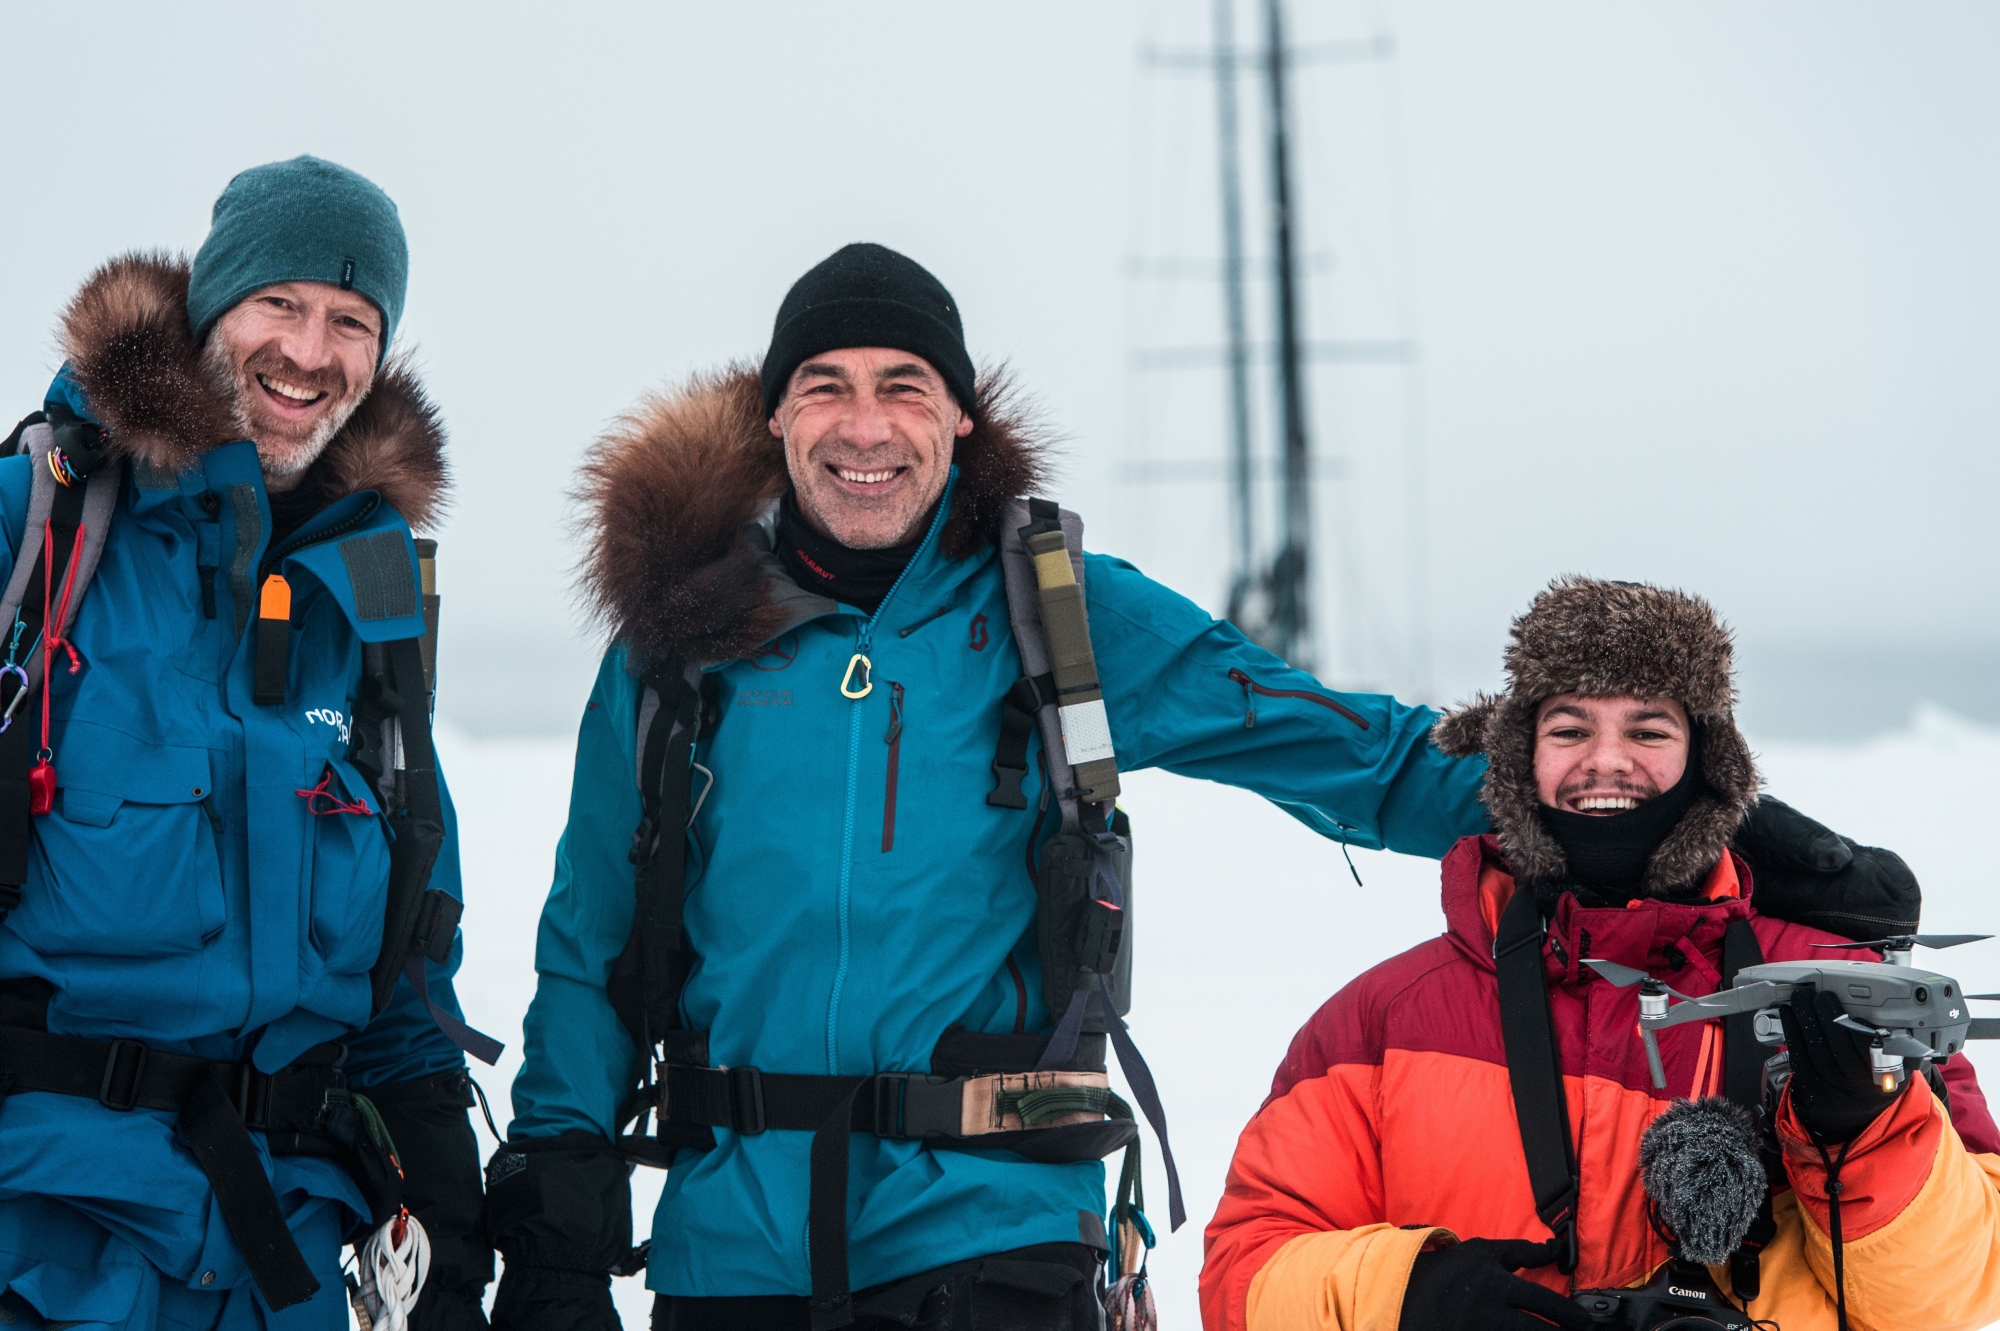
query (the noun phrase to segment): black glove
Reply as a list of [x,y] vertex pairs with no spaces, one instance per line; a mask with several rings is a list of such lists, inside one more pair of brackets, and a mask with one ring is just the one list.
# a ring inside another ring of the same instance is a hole
[[627,1269],[632,1256],[629,1168],[615,1147],[596,1133],[573,1131],[553,1137],[512,1140],[495,1152],[487,1169],[486,1230],[505,1262],[491,1318],[495,1331],[619,1331],[621,1325],[609,1292],[612,1272]]
[[1553,1290],[1511,1273],[1520,1269],[1551,1264],[1556,1260],[1556,1241],[1498,1240],[1474,1238],[1418,1255],[1412,1267],[1398,1324],[1399,1331],[1464,1331],[1467,1327],[1500,1331],[1547,1331],[1550,1322],[1569,1331],[1590,1331],[1592,1320],[1580,1305]]
[[1916,929],[1922,897],[1918,881],[1901,858],[1892,851],[1859,845],[1778,800],[1763,796],[1753,808],[1735,837],[1734,848],[1751,867],[1758,909],[1765,915],[1818,927],[1861,942]]
[[491,1326],[497,1331],[623,1331],[610,1294],[610,1275],[594,1276],[579,1272],[533,1267],[517,1268],[510,1264],[504,1269],[492,1313]]
[[477,1141],[467,1113],[474,1103],[469,1078],[463,1070],[453,1070],[420,1079],[365,1088],[361,1092],[376,1106],[397,1149],[403,1173],[403,1202],[423,1225],[431,1246],[431,1268],[410,1323],[417,1331],[465,1331],[488,1326],[482,1308],[484,1288],[493,1277],[493,1255],[482,1228],[482,1190]]
[[1896,1090],[1884,1091],[1872,1071],[1869,1036],[1835,1023],[1845,1009],[1834,995],[1821,992],[1797,995],[1779,1010],[1790,1058],[1791,1074],[1788,1091],[1795,1116],[1821,1143],[1836,1144],[1851,1141],[1897,1100],[1909,1083],[1907,1076]]

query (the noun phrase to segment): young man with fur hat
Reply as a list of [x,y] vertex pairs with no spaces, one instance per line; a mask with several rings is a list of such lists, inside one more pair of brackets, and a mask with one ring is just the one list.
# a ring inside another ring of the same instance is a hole
[[[392,956],[384,938],[393,882],[437,920],[455,920],[460,875],[450,798],[429,782],[422,668],[410,677],[424,623],[414,531],[436,522],[447,493],[443,430],[411,367],[387,354],[404,304],[408,255],[396,207],[377,186],[335,163],[306,156],[242,172],[217,199],[208,236],[192,260],[132,253],[91,274],[61,317],[62,366],[42,410],[16,430],[0,463],[0,583],[20,592],[0,692],[13,733],[0,738],[0,1258],[0,1320],[15,1326],[333,1328],[350,1325],[339,1252],[406,1204],[426,1227],[433,1261],[414,1327],[476,1328],[492,1256],[477,1232],[481,1187],[463,1056],[441,1025],[466,1038],[450,983],[461,956],[454,929],[432,924],[425,949]],[[400,763],[356,714],[385,717],[378,653],[403,693]]]
[[[585,587],[613,641],[582,719],[570,812],[544,917],[510,1141],[489,1166],[488,1228],[505,1260],[494,1325],[551,1331],[615,1326],[608,1273],[632,1269],[627,1153],[672,1166],[652,1225],[647,1276],[662,1329],[942,1325],[1053,1328],[1096,1326],[1107,1145],[1081,1153],[1023,1131],[1011,1150],[983,1149],[971,1134],[912,1129],[911,1096],[970,1096],[973,1074],[1102,1075],[1106,1026],[1076,1027],[1081,989],[1046,993],[1036,901],[1051,880],[1070,767],[1058,754],[1051,778],[1031,719],[1011,710],[1025,683],[1000,546],[1018,571],[1025,498],[1046,481],[1045,442],[1001,375],[975,376],[955,302],[934,275],[880,245],[851,245],[804,275],[783,300],[761,370],[743,366],[644,401],[598,445],[588,464]],[[1475,797],[1481,766],[1426,744],[1434,714],[1378,696],[1336,695],[1119,559],[1090,553],[1079,561],[1104,709],[1119,768],[1159,767],[1258,791],[1328,838],[1434,856],[1487,823]],[[662,1106],[658,1136],[619,1139],[633,1115]],[[650,904],[635,924],[635,862]],[[1078,1129],[1115,1138],[1124,1124]]]
[[[1762,961],[1819,960],[1836,936],[1761,913],[1755,875],[1729,842],[1758,800],[1755,765],[1735,724],[1731,640],[1704,601],[1651,586],[1567,578],[1552,585],[1512,627],[1507,691],[1440,720],[1431,741],[1443,753],[1488,757],[1482,796],[1497,833],[1460,840],[1442,863],[1447,933],[1362,975],[1332,998],[1296,1036],[1265,1104],[1240,1137],[1225,1195],[1208,1230],[1201,1305],[1208,1331],[1587,1327],[1594,1324],[1567,1291],[1640,1285],[1669,1257],[1641,1182],[1641,1137],[1674,1097],[1756,1099],[1757,1069],[1768,1050],[1706,1021],[1658,1033],[1667,1090],[1656,1090],[1637,1027],[1637,987],[1619,988],[1582,963],[1586,957],[1644,971],[1690,996],[1714,993],[1753,946]],[[1774,1119],[1781,1164],[1749,1315],[1790,1331],[1836,1327],[1843,1293],[1850,1325],[1888,1331],[1983,1326],[2000,1315],[2000,1138],[1964,1055],[1887,1093],[1872,1080],[1866,1038],[1834,1024],[1838,1001],[1821,994],[1781,1009],[1793,1072]],[[1562,1087],[1548,1109],[1568,1127],[1574,1195],[1551,1195],[1539,1213],[1514,1092],[1535,1070],[1509,1067],[1500,967],[1526,946],[1528,986],[1543,991]],[[1733,1260],[1712,1273],[1730,1291],[1740,1270]]]

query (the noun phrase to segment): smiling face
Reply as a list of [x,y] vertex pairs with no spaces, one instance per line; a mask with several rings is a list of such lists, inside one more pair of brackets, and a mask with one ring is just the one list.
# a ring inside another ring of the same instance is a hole
[[1633,809],[1677,784],[1687,768],[1690,728],[1684,707],[1672,699],[1559,695],[1543,702],[1537,709],[1534,769],[1539,799],[1546,806],[1583,814],[1610,815]]
[[376,370],[383,317],[367,297],[324,282],[291,282],[260,288],[218,319],[203,350],[203,360],[213,380],[232,397],[239,427],[255,444],[270,488],[284,490],[294,486],[367,394]]
[[971,432],[973,421],[960,408],[931,364],[909,353],[882,348],[848,348],[814,355],[795,370],[769,425],[771,433],[784,441],[787,464],[801,512],[814,527],[852,549],[884,549],[911,540],[945,488],[956,440]]

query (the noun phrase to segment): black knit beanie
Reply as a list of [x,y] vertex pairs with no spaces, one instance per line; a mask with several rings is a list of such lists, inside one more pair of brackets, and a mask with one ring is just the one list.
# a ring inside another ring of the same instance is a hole
[[824,351],[858,347],[888,347],[920,356],[938,371],[961,409],[970,412],[975,399],[975,372],[966,348],[958,307],[950,294],[930,272],[906,256],[874,243],[848,244],[797,280],[780,306],[761,374],[763,405],[767,418],[774,413],[798,365]]

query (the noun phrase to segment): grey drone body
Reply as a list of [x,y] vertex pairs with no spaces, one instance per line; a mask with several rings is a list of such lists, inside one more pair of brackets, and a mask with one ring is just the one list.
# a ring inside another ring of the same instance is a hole
[[[1897,1051],[1906,1057],[1942,1059],[1960,1050],[1967,1038],[1991,1038],[1971,1035],[1975,1020],[1956,980],[1926,969],[1876,962],[1806,961],[1765,963],[1741,969],[1732,988],[1674,1005],[1661,1017],[1641,1017],[1641,1026],[1657,1030],[1691,1021],[1749,1012],[1760,1014],[1755,1028],[1759,1041],[1775,1045],[1784,1040],[1775,1009],[1802,990],[1831,993],[1839,1000],[1848,1017],[1875,1030],[1903,1036],[1922,1046],[1921,1052],[1906,1046]],[[1983,1026],[2000,1026],[1996,1021],[1978,1023]]]
[[[1675,994],[1664,983],[1629,968],[1591,961],[1592,967],[1619,985],[1641,983],[1639,1024],[1656,1088],[1666,1088],[1655,1037],[1659,1029],[1747,1013],[1754,1014],[1756,1039],[1770,1046],[1784,1043],[1778,1008],[1802,992],[1832,993],[1844,1009],[1838,1023],[1871,1037],[1874,1071],[1888,1085],[1901,1083],[1907,1060],[1941,1060],[1961,1050],[1968,1039],[2000,1039],[2000,1019],[1975,1019],[1959,982],[1933,971],[1895,962],[1843,961],[1769,962],[1741,969],[1731,987],[1693,999]],[[1906,962],[1909,951],[1900,949],[1891,954]],[[1670,994],[1683,1000],[1669,1004]]]

